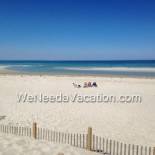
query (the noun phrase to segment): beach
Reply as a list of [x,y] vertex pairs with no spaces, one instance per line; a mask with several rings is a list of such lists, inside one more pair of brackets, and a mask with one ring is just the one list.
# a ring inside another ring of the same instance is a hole
[[62,155],[62,153],[65,155],[98,155],[98,153],[96,153],[84,150],[85,149],[80,149],[73,147],[72,147],[69,145],[60,144],[52,143],[44,141],[37,141],[33,139],[29,138],[13,136],[10,135],[0,134],[0,154],[3,155]]
[[[38,126],[57,131],[79,133],[86,133],[89,126],[92,127],[93,131],[96,135],[127,143],[133,144],[153,146],[155,143],[155,114],[154,112],[155,106],[154,102],[155,98],[155,79],[143,78],[107,77],[73,76],[55,76],[41,75],[43,76],[35,75],[4,75],[0,74],[0,115],[6,117],[0,120],[1,124],[17,125],[32,126],[32,122],[37,122]],[[24,94],[26,93],[33,96],[36,96],[42,94],[48,96],[58,96],[60,93],[67,96],[72,96],[76,94],[83,96],[89,95],[90,96],[99,94],[118,96],[124,95],[125,96],[130,96],[139,95],[142,99],[141,103],[112,103],[107,102],[103,103],[99,102],[80,102],[76,101],[73,103],[72,101],[66,102],[61,101],[53,102],[40,102],[40,100],[32,101],[19,102],[19,94]],[[85,81],[97,82],[98,87],[88,88],[74,88],[73,82],[81,85],[82,87]]]
[[115,1],[93,0],[77,0],[43,1],[27,0],[19,1],[4,0],[0,2],[0,102],[0,155],[110,155],[155,155],[155,42],[155,1]]

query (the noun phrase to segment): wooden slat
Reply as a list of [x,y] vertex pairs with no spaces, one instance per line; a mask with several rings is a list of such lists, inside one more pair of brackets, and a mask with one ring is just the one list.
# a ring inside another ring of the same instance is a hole
[[117,140],[117,142],[116,146],[117,144],[116,149],[116,155],[119,155],[119,142]]
[[140,155],[143,155],[143,146],[141,146],[141,148]]
[[153,155],[155,155],[155,146],[153,149]]
[[70,134],[68,132],[68,139],[67,137],[68,141],[67,139],[68,144],[71,144],[69,142],[70,138]]
[[136,155],[140,154],[139,153],[139,146],[137,144],[136,149]]
[[100,136],[99,138],[99,151],[101,152],[102,149],[101,148],[102,143],[101,138]]
[[62,133],[61,138],[61,143],[64,143],[64,133]]
[[80,149],[82,146],[82,137],[80,133]]
[[112,151],[112,140],[110,138],[110,145],[109,150],[110,148],[109,152],[111,155]]
[[124,155],[126,155],[126,144],[124,144]]
[[151,147],[149,147],[149,155],[151,155]]
[[70,135],[70,145],[72,145],[72,132]]
[[85,148],[85,135],[83,133],[83,148]]
[[105,139],[103,137],[102,140],[102,145],[103,149],[102,147],[103,155],[105,152],[105,145],[104,147],[105,143]]
[[75,135],[74,133],[73,142],[74,147],[75,145]]
[[96,136],[96,149],[98,152],[98,136]]
[[93,146],[93,150],[95,150],[95,135],[93,135],[92,146]]
[[106,153],[108,153],[108,139],[106,139]]
[[53,141],[54,143],[54,131],[50,130],[50,141]]
[[147,155],[147,147],[145,147],[145,155]]
[[[41,137],[39,136],[39,128],[37,128],[37,139],[39,139]],[[32,133],[31,136],[32,136]],[[32,129],[31,129],[32,130]],[[31,131],[32,132],[32,131]]]
[[57,143],[58,141],[58,133],[57,131],[55,135],[56,141]]
[[54,131],[54,142],[57,142],[57,133],[58,132]]
[[64,142],[66,145],[67,143],[67,134],[65,132],[65,134],[64,137],[65,135]]
[[49,130],[49,135],[50,141],[53,141],[53,131],[51,130]]
[[132,155],[134,155],[134,151],[135,147],[136,146],[132,145]]
[[113,141],[113,155],[115,155],[115,141]]
[[58,132],[58,140],[59,144],[61,140],[61,134],[62,133]]
[[131,153],[131,144],[129,144],[128,147],[128,155],[132,154]]
[[122,155],[123,147],[123,143],[121,143],[120,146],[120,155]]
[[80,146],[79,143],[79,136],[80,135],[76,134],[76,146],[79,147]]

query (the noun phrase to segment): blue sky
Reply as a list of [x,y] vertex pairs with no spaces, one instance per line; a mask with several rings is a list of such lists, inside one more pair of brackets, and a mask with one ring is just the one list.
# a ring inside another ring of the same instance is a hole
[[34,59],[53,60],[99,60],[142,59],[155,59],[155,2],[147,0],[91,0],[17,0],[0,0],[0,59],[25,59],[30,60]]

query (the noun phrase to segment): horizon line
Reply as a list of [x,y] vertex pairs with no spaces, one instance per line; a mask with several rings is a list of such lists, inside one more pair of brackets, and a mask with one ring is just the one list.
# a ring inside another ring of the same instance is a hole
[[90,60],[92,59],[88,60],[79,60],[81,59],[77,60],[76,59],[74,60],[65,60],[61,59],[59,60],[54,60],[48,59],[50,60],[46,59],[3,59],[1,60],[0,58],[0,61],[155,61],[155,59],[113,59],[103,60],[105,59],[99,60]]

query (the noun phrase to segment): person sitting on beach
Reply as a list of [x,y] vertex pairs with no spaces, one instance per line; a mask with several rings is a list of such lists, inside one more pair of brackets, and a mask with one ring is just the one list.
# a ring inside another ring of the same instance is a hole
[[93,82],[92,86],[95,87],[97,87],[97,83],[95,82]]
[[91,82],[88,82],[88,87],[92,87]]
[[81,88],[81,85],[77,85],[78,88]]
[[87,88],[88,86],[87,82],[84,82],[84,86],[82,87]]
[[74,83],[72,83],[75,88],[78,86]]
[[75,88],[81,88],[81,85],[80,85],[73,83],[72,83]]

